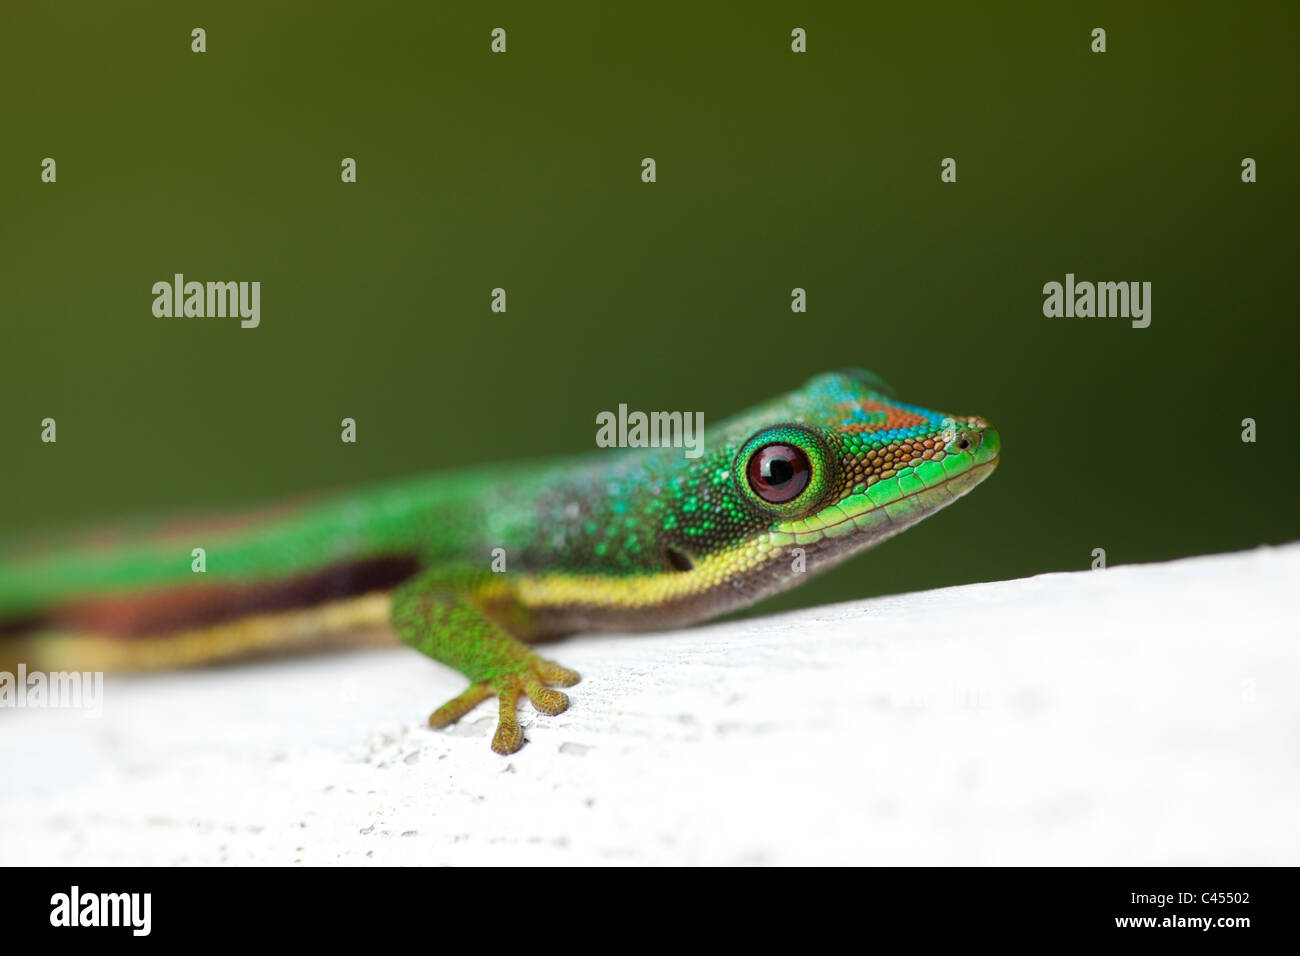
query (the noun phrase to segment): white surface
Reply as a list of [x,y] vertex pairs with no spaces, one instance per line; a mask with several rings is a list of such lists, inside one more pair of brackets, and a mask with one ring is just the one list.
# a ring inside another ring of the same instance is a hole
[[462,688],[462,678],[402,648],[152,678],[107,679],[102,720],[58,711],[0,711],[0,864],[492,864],[639,863],[1088,864],[1300,864],[1300,654],[1300,546],[945,589],[656,635],[583,637],[551,645],[545,652],[585,675],[566,714],[546,719],[520,704],[530,744],[508,759],[488,751],[496,706],[488,703],[450,731],[432,732],[422,722],[429,711]]

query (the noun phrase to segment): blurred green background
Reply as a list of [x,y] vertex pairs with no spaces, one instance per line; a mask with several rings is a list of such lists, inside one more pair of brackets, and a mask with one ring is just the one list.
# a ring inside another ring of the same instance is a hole
[[[1096,546],[1116,565],[1300,539],[1297,502],[1297,8],[1294,3],[1037,5],[691,4],[222,3],[7,3],[0,14],[4,147],[0,152],[0,533],[79,524],[144,512],[220,508],[464,464],[590,451],[599,409],[700,409],[713,421],[827,370],[853,364],[877,370],[907,401],[993,420],[1006,446],[998,474],[955,509],[761,610],[1088,566]],[[198,280],[261,280],[262,327],[243,331],[235,320],[154,318],[151,285],[177,272]],[[1045,319],[1041,286],[1070,272],[1081,279],[1152,281],[1153,324],[1142,331],[1119,319]],[[359,443],[339,442],[342,417],[358,419]],[[809,290],[806,316],[788,309],[793,286]],[[508,53],[490,54],[490,29],[507,29]],[[58,419],[57,445],[38,440],[43,417]],[[790,53],[790,30],[807,29],[809,53]],[[940,159],[957,159],[958,183],[940,183]],[[341,158],[356,158],[359,182],[340,183]],[[1243,156],[1258,160],[1258,183],[1239,181]],[[507,289],[509,312],[488,311],[493,287]],[[1258,420],[1258,444],[1240,442],[1241,419]],[[1107,28],[1108,53],[1089,52],[1094,26]],[[43,157],[57,159],[57,184],[39,182]],[[657,159],[658,183],[639,181],[644,156]],[[189,51],[193,27],[206,28],[208,53]]]

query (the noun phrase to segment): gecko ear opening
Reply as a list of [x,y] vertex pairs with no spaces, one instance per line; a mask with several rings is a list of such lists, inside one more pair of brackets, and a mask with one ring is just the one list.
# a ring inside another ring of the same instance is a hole
[[675,570],[681,572],[691,571],[693,568],[693,563],[689,556],[680,551],[670,547],[665,550],[665,556],[670,566]]

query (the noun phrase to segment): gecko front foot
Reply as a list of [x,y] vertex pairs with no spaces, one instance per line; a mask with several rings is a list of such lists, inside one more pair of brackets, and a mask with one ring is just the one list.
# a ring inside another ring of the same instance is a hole
[[523,746],[524,736],[516,716],[516,703],[519,696],[526,694],[535,710],[551,717],[562,712],[570,705],[568,695],[545,685],[572,686],[580,680],[579,674],[536,655],[530,655],[525,663],[517,669],[488,680],[474,683],[465,691],[433,712],[428,721],[432,728],[442,728],[456,721],[489,697],[496,696],[499,704],[498,724],[491,745],[493,751],[502,755],[514,753]]

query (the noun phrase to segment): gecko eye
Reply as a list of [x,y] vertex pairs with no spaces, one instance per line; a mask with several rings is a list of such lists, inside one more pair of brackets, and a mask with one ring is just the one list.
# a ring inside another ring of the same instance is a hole
[[805,452],[796,446],[782,443],[774,443],[759,448],[750,456],[746,470],[749,483],[754,492],[765,501],[774,504],[782,504],[792,500],[802,493],[809,483],[811,467]]

